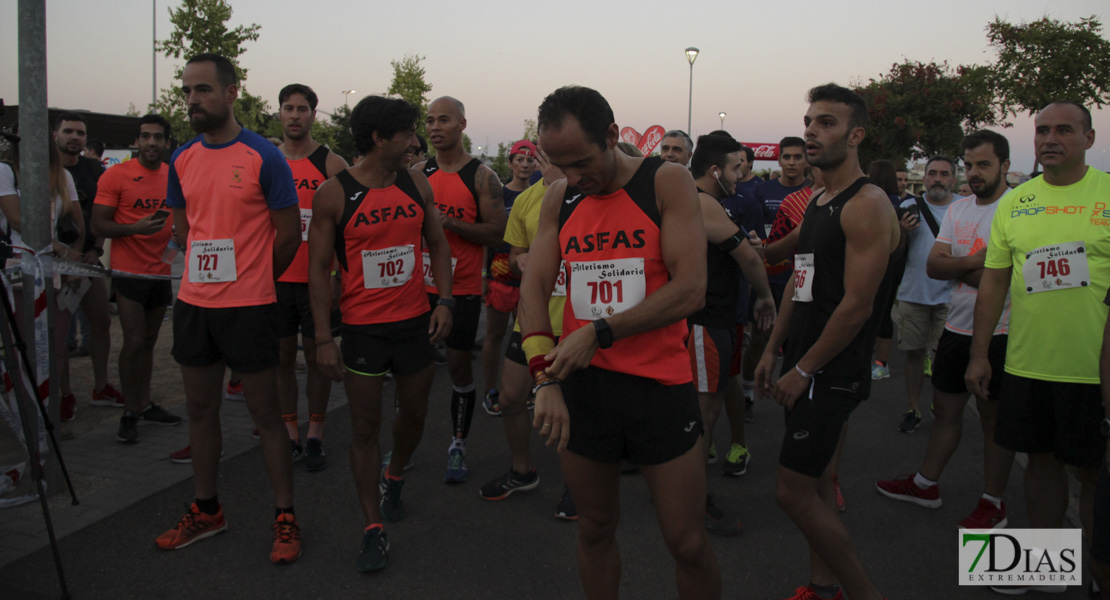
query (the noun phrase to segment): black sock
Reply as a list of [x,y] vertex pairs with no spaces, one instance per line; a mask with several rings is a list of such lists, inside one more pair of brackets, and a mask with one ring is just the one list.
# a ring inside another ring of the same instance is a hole
[[195,502],[199,510],[203,513],[209,515],[214,515],[218,513],[220,509],[220,505],[218,499],[218,495],[214,495],[211,499],[201,499],[197,498]]
[[840,589],[838,585],[822,586],[815,584],[811,582],[809,587],[821,598],[830,599],[836,596]]
[[452,412],[455,437],[461,437],[465,439],[469,433],[476,403],[476,392],[471,384],[471,390],[464,392],[453,390],[452,397],[452,404],[451,408]]
[[283,513],[287,513],[294,516],[294,510],[293,506],[291,506],[287,508],[283,508],[277,507],[275,509],[275,519],[279,517]]

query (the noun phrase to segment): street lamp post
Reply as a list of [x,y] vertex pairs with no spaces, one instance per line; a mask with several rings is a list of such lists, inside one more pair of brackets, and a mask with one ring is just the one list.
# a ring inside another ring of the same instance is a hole
[[724,120],[726,116],[726,112],[721,111],[719,114],[720,119],[721,123],[721,127],[720,127],[723,131],[724,127]]
[[343,90],[342,92],[345,96],[345,107],[346,105],[349,109],[349,95],[354,93],[357,91],[353,89],[350,90]]
[[687,57],[690,65],[689,103],[688,104],[688,123],[687,134],[692,135],[691,131],[692,125],[692,75],[693,65],[700,51],[695,47],[689,47],[684,51]]

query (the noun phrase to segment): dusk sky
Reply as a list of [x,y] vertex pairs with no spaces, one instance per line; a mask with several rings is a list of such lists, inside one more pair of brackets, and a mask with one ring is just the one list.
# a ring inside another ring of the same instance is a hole
[[[683,51],[689,45],[701,49],[693,69],[693,135],[704,134],[720,126],[719,112],[726,111],[725,128],[745,142],[776,142],[785,135],[801,135],[807,88],[830,81],[847,85],[881,75],[901,59],[947,61],[951,64],[986,64],[993,59],[984,30],[995,14],[1013,23],[1049,16],[1071,22],[1092,14],[1110,26],[1110,4],[1106,0],[975,2],[944,0],[916,3],[864,0],[848,3],[805,1],[783,2],[617,2],[566,0],[556,3],[516,1],[387,3],[346,0],[295,2],[287,0],[233,0],[232,24],[261,24],[261,39],[248,45],[240,63],[249,70],[245,88],[268,99],[276,111],[278,89],[292,81],[311,85],[321,98],[318,110],[329,113],[345,100],[342,90],[354,89],[351,104],[366,94],[385,92],[392,76],[390,61],[411,54],[423,55],[432,97],[451,94],[466,103],[469,135],[475,144],[489,147],[518,139],[544,96],[562,84],[580,84],[596,88],[611,102],[618,124],[642,131],[657,123],[667,129],[686,128],[690,69]],[[51,0],[47,8],[49,106],[123,114],[131,102],[144,111],[151,98],[152,0],[119,0],[101,3],[72,0]],[[7,104],[18,104],[17,0],[0,0],[0,95]],[[1004,133],[1011,140],[1014,170],[1029,171],[1033,161],[1031,119],[1018,116]],[[1096,145],[1088,153],[1088,163],[1103,170],[1110,166],[1110,109],[1095,110]],[[164,40],[171,28],[167,10],[176,0],[157,0],[157,37]],[[169,87],[176,63],[160,55],[157,60],[158,87]]]

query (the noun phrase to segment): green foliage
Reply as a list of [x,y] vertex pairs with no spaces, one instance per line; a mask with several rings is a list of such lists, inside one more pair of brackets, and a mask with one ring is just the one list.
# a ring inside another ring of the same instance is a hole
[[993,96],[986,75],[987,67],[960,66],[953,69],[946,63],[923,63],[908,60],[900,64],[894,64],[888,73],[855,88],[868,102],[871,121],[866,137],[860,148],[860,163],[865,168],[873,159],[889,159],[896,164],[937,154],[958,155],[960,142],[967,133],[984,126],[1000,124],[994,111]]
[[428,94],[433,87],[425,81],[425,70],[421,63],[425,57],[417,55],[406,55],[400,60],[391,61],[394,73],[388,90],[389,94],[397,96],[416,106],[421,110],[417,125],[417,133],[424,137],[425,133],[425,119],[427,115],[428,101]]
[[332,143],[328,144],[332,151],[341,156],[349,162],[353,162],[354,157],[358,154],[351,129],[350,109],[347,105],[337,106],[331,117],[329,126],[332,132]]
[[[245,87],[247,70],[240,65],[239,58],[245,51],[243,43],[259,39],[261,26],[256,24],[229,29],[227,23],[232,14],[232,8],[228,0],[183,0],[178,7],[168,9],[174,29],[166,40],[159,42],[157,47],[167,58],[186,59],[201,53],[214,53],[227,57],[235,66],[239,81],[239,99],[234,105],[235,117],[244,127],[257,131],[265,131],[273,117],[268,103],[261,97],[250,94]],[[180,143],[193,138],[195,134],[189,124],[184,98],[177,87],[162,88],[156,103],[150,107],[150,111],[159,113],[171,123],[174,138]],[[184,65],[176,67],[174,81],[179,82],[184,70]]]
[[498,142],[498,152],[496,158],[491,162],[490,166],[503,182],[507,182],[511,177],[511,171],[508,160],[508,154],[512,147],[503,142]]
[[[323,116],[318,112],[317,118],[313,123],[310,129],[312,138],[317,142],[335,151],[336,135],[336,128],[331,122],[323,120]],[[272,118],[264,130],[260,130],[259,133],[269,138],[283,139],[283,130],[279,118]]]
[[1035,113],[1052,101],[1065,99],[1099,107],[1110,103],[1110,41],[1101,35],[1102,23],[1093,16],[1074,23],[1063,22],[1046,17],[1026,24],[1013,25],[997,17],[986,27],[989,44],[999,53],[998,60],[990,72],[992,85],[997,91],[998,102],[1004,114]]
[[472,152],[473,145],[468,135],[464,132],[462,136],[462,143],[464,151],[469,154]]
[[525,139],[533,142],[534,143],[538,143],[538,129],[536,121],[532,119],[524,119],[524,131],[521,139]]

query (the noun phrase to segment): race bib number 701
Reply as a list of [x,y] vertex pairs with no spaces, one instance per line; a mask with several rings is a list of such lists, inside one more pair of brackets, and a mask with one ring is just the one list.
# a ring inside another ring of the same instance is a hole
[[584,320],[610,317],[627,310],[641,303],[646,296],[646,279],[644,267],[644,258],[634,258],[592,261],[570,262],[570,296],[575,316]]

